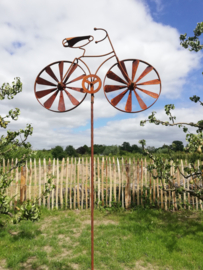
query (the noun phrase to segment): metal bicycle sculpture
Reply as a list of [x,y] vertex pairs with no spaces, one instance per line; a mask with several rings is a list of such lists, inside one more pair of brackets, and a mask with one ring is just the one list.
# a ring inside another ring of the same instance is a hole
[[[109,36],[106,30],[101,28],[94,28],[94,30],[101,30],[105,32],[105,37],[96,43],[101,42],[108,38],[112,51],[102,55],[85,55],[86,51],[83,47],[87,45],[95,39],[91,35],[79,37],[65,38],[62,42],[63,46],[66,47],[82,49],[83,53],[80,57],[76,58],[72,61],[57,61],[45,67],[37,76],[34,87],[35,95],[38,101],[42,106],[51,111],[60,113],[69,111],[74,109],[83,102],[88,93],[91,94],[91,203],[91,269],[94,269],[94,225],[93,220],[94,212],[94,188],[93,173],[94,169],[93,154],[93,112],[94,94],[100,90],[102,85],[101,78],[97,75],[102,65],[115,56],[116,62],[108,71],[105,76],[103,83],[104,94],[110,104],[117,109],[123,112],[131,113],[135,113],[143,111],[149,108],[156,102],[160,95],[161,91],[161,82],[159,74],[153,66],[144,61],[136,59],[127,59],[120,61],[117,56]],[[93,57],[102,57],[109,56],[106,60],[101,63],[93,75],[89,68],[82,58]],[[84,40],[86,43],[77,47],[76,44]],[[85,65],[88,75],[81,66],[82,64]]]

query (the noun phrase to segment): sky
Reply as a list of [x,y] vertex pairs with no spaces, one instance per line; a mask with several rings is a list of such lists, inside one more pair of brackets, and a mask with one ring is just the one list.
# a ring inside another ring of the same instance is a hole
[[[23,91],[12,100],[2,100],[0,108],[0,115],[5,116],[10,109],[20,108],[21,113],[17,122],[12,120],[8,127],[12,131],[25,128],[28,123],[34,127],[33,135],[28,139],[34,150],[43,149],[50,149],[58,145],[65,147],[71,145],[77,148],[86,144],[90,147],[90,110],[91,102],[89,93],[79,106],[69,112],[59,113],[50,111],[40,104],[34,95],[34,84],[39,72],[53,62],[64,61],[72,62],[74,58],[81,56],[81,50],[62,47],[62,39],[70,37],[92,35],[95,40],[100,40],[105,36],[103,31],[93,31],[94,27],[101,28],[107,30],[119,60],[130,59],[138,59],[151,64],[159,73],[162,86],[161,94],[155,104],[146,110],[136,113],[121,112],[109,104],[104,94],[103,86],[95,95],[94,110],[94,143],[105,145],[120,145],[124,142],[139,145],[138,140],[145,139],[147,146],[160,147],[164,144],[170,144],[175,140],[179,140],[186,144],[184,132],[177,127],[170,127],[158,126],[148,123],[142,128],[139,121],[147,119],[154,110],[158,119],[168,121],[163,107],[167,104],[174,104],[176,108],[173,112],[179,122],[196,122],[201,119],[203,110],[201,106],[190,101],[189,97],[196,95],[201,96],[203,89],[202,78],[203,65],[202,52],[197,53],[186,50],[180,46],[179,35],[186,33],[191,37],[197,23],[203,21],[203,4],[202,0],[183,0],[96,0],[62,0],[54,1],[42,0],[28,1],[22,0],[14,1],[0,0],[0,57],[1,61],[0,84],[7,82],[11,83],[15,77],[20,77],[23,84]],[[109,44],[107,40],[97,44],[93,41],[85,47],[87,55],[97,55],[109,52]],[[104,59],[98,58],[85,59],[93,75]],[[115,64],[115,58],[105,63],[98,74],[103,84],[104,78],[109,69]],[[7,130],[1,129],[0,135],[5,135]],[[134,98],[135,110],[140,109]],[[146,105],[149,101],[146,96]],[[191,133],[195,130],[190,128]]]

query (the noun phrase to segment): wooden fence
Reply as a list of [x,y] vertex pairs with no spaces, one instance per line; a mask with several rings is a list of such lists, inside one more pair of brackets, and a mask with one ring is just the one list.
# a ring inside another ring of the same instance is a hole
[[[175,195],[175,192],[166,192],[160,189],[161,185],[158,179],[153,179],[151,175],[147,170],[147,160],[124,159],[120,159],[101,157],[94,159],[94,201],[96,205],[109,206],[120,204],[124,208],[128,208],[134,205],[140,205],[144,206],[151,205],[157,206],[166,210],[170,209],[174,210],[180,208],[202,210],[202,201],[185,193],[182,195]],[[11,176],[14,180],[6,192],[10,196],[17,194],[15,201],[10,203],[11,208],[18,200],[22,201],[38,197],[41,193],[47,180],[48,175],[54,175],[53,183],[57,186],[50,194],[47,199],[44,198],[39,200],[39,205],[43,205],[50,209],[58,208],[69,209],[85,209],[90,208],[91,202],[90,196],[91,188],[90,174],[91,163],[90,158],[66,158],[68,159],[60,161],[57,159],[47,161],[43,160],[33,160],[27,161],[25,166],[11,171]],[[177,184],[188,188],[190,178],[187,182],[178,172],[175,173]],[[5,173],[18,161],[8,160],[5,165],[5,160],[2,165]],[[183,173],[183,165],[187,165],[187,161],[181,161],[181,169]],[[172,166],[170,174],[174,176],[174,169]],[[196,165],[199,166],[199,160]]]

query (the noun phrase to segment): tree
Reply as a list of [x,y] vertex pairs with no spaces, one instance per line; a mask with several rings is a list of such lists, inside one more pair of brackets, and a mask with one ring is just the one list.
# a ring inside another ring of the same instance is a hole
[[144,147],[146,144],[146,140],[142,139],[143,140],[139,140],[139,142],[142,146],[142,150],[144,151]]
[[103,152],[103,155],[110,155],[108,154],[114,155],[118,155],[119,153],[119,147],[117,145],[113,145],[111,146],[106,146]]
[[177,151],[183,151],[184,147],[183,142],[181,141],[175,140],[177,141],[173,141],[172,144],[172,148],[171,146],[172,150]]
[[83,146],[78,148],[77,147],[76,152],[79,154],[84,155],[86,152],[86,150]]
[[135,144],[134,143],[131,147],[132,152],[134,153],[138,153],[142,152],[140,148],[141,147],[139,147]]
[[77,156],[76,150],[75,149],[72,145],[68,145],[65,149],[65,153],[69,156],[71,157],[76,156]]
[[156,150],[157,149],[153,146],[149,146],[145,148],[147,149],[146,150],[151,153],[155,152]]
[[121,150],[125,150],[126,151],[131,152],[131,147],[129,142],[123,142],[122,147],[121,145]]
[[83,147],[85,150],[85,154],[91,154],[91,148],[86,145],[83,146]]
[[64,152],[63,147],[59,146],[56,146],[56,147],[52,149],[52,154],[55,159],[57,159],[61,160],[66,157],[66,152]]
[[[188,143],[187,147],[183,150],[187,150],[193,154],[189,161],[192,168],[184,167],[184,172],[181,171],[179,162],[174,156],[169,146],[169,157],[168,161],[163,159],[160,157],[154,156],[147,151],[145,151],[153,161],[155,163],[148,165],[148,169],[152,174],[153,178],[155,179],[159,178],[162,183],[162,189],[166,191],[174,191],[181,194],[184,192],[188,193],[202,200],[203,198],[203,189],[201,185],[203,178],[202,169],[203,171],[203,164],[198,168],[195,167],[195,163],[196,157],[195,153],[202,153],[203,147],[203,120],[200,120],[196,123],[191,122],[189,123],[183,122],[179,122],[175,123],[176,117],[172,115],[171,110],[175,110],[175,106],[172,104],[168,104],[170,105],[165,105],[165,112],[169,117],[169,121],[163,121],[156,119],[154,110],[147,120],[140,121],[140,126],[144,126],[146,122],[153,123],[156,125],[173,126],[177,126],[184,129],[183,130],[186,134],[186,139]],[[203,45],[200,45],[199,37],[203,32],[203,22],[197,24],[197,26],[194,31],[194,37],[190,37],[186,39],[187,34],[180,36],[181,44],[184,48],[197,52],[202,49],[203,49]],[[175,171],[178,170],[181,175],[185,178],[187,184],[185,188],[177,183],[175,183],[175,177],[170,175],[170,171],[171,167],[170,161],[172,161],[174,165]],[[195,103],[199,102],[203,107],[203,102],[200,101],[200,97],[194,96],[189,99]],[[196,134],[190,133],[187,126],[191,126],[196,128]],[[164,178],[168,184],[169,188],[165,188],[163,181]]]
[[[11,171],[16,168],[22,166],[25,162],[28,157],[30,157],[31,152],[31,144],[28,142],[26,142],[27,138],[32,135],[33,129],[31,125],[27,124],[26,128],[18,131],[13,131],[7,130],[7,134],[1,136],[0,141],[0,162],[2,163],[3,160],[8,153],[14,151],[18,151],[21,147],[27,150],[23,154],[18,160],[18,161],[11,169],[4,173],[2,166],[0,169],[0,214],[10,216],[13,223],[17,223],[24,219],[35,221],[39,219],[40,215],[40,209],[36,202],[43,196],[47,196],[54,187],[51,183],[51,177],[45,185],[45,189],[41,196],[33,200],[29,200],[23,203],[20,208],[16,207],[17,213],[12,214],[9,209],[9,203],[16,195],[11,198],[6,195],[6,190],[14,179],[11,178]],[[4,83],[0,89],[0,99],[2,100],[6,98],[11,99],[16,95],[22,91],[22,84],[19,78],[15,78],[15,80],[11,85],[8,83]],[[9,123],[8,118],[10,118],[15,121],[18,120],[18,116],[21,114],[19,108],[15,108],[15,110],[10,110],[6,116],[0,116],[0,127],[6,129]],[[19,140],[19,137],[24,139]]]

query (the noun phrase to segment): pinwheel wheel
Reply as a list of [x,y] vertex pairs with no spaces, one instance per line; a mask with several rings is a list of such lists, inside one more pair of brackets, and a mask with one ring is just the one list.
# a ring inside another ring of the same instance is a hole
[[161,81],[158,73],[155,68],[146,62],[140,60],[132,59],[128,59],[119,62],[113,65],[109,70],[106,75],[104,79],[104,93],[107,99],[112,106],[121,111],[129,113],[135,113],[140,112],[147,109],[153,105],[157,100],[161,92]]
[[75,108],[82,103],[85,98],[87,94],[82,87],[82,80],[86,75],[85,71],[78,64],[67,61],[59,61],[51,64],[44,68],[39,74],[36,79],[34,89],[36,97],[40,104],[47,109],[51,111],[58,112],[66,112],[71,110]]

